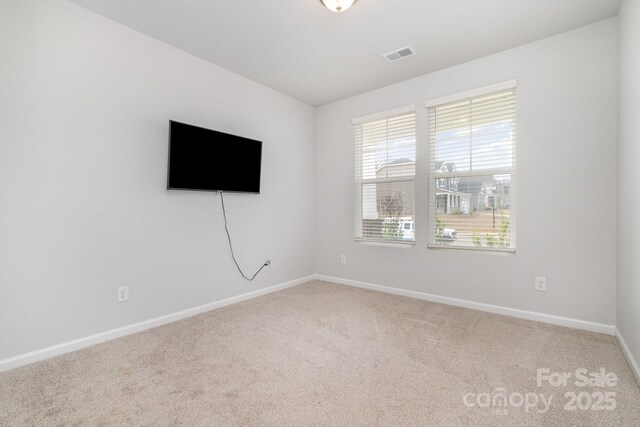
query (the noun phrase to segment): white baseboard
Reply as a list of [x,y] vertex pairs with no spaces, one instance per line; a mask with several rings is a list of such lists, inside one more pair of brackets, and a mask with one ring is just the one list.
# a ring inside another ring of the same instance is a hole
[[640,384],[640,368],[638,364],[630,350],[620,330],[616,326],[615,331],[615,335],[624,355],[628,362],[639,384]]
[[206,312],[292,287],[315,279],[315,275],[308,276],[236,296],[177,312],[130,325],[92,335],[20,355],[0,360],[0,372],[6,371],[15,368],[88,347],[124,336],[139,332]]
[[340,284],[455,306],[530,320],[616,336],[624,354],[640,382],[640,370],[624,339],[615,326],[576,319],[516,309],[403,289],[318,274],[315,274],[211,303],[115,329],[12,357],[0,360],[0,372],[8,370],[88,347],[124,336],[139,332],[206,312],[295,286],[315,279]]
[[517,309],[443,296],[414,291],[364,282],[317,274],[315,279],[329,282],[377,291],[402,296],[481,311],[514,317],[567,327],[610,335],[614,335],[615,331],[615,326],[559,316]]

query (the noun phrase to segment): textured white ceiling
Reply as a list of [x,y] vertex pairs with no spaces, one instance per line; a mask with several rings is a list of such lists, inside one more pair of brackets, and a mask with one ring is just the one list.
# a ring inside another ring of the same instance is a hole
[[[349,10],[340,14],[330,12],[316,0],[70,0],[75,3],[232,71],[313,105],[321,105],[550,36],[617,15],[620,0],[360,0]],[[407,45],[413,46],[418,54],[393,64],[386,63],[381,54]]]

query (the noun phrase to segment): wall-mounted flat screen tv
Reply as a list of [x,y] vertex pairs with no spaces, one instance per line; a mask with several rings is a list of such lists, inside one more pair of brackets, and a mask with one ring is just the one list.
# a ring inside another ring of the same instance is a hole
[[169,143],[168,180],[167,189],[211,191],[260,193],[262,142],[213,130],[174,121],[170,121]]

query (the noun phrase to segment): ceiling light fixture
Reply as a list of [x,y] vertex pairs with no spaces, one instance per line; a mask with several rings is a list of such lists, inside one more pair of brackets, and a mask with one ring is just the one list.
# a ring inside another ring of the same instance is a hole
[[330,10],[330,11],[338,13],[339,12],[343,12],[350,8],[357,0],[320,0],[322,4]]

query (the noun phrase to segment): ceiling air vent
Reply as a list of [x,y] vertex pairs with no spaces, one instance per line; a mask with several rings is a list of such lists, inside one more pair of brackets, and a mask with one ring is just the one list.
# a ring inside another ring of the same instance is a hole
[[410,46],[408,46],[389,52],[382,56],[390,63],[406,58],[415,54],[415,50]]

